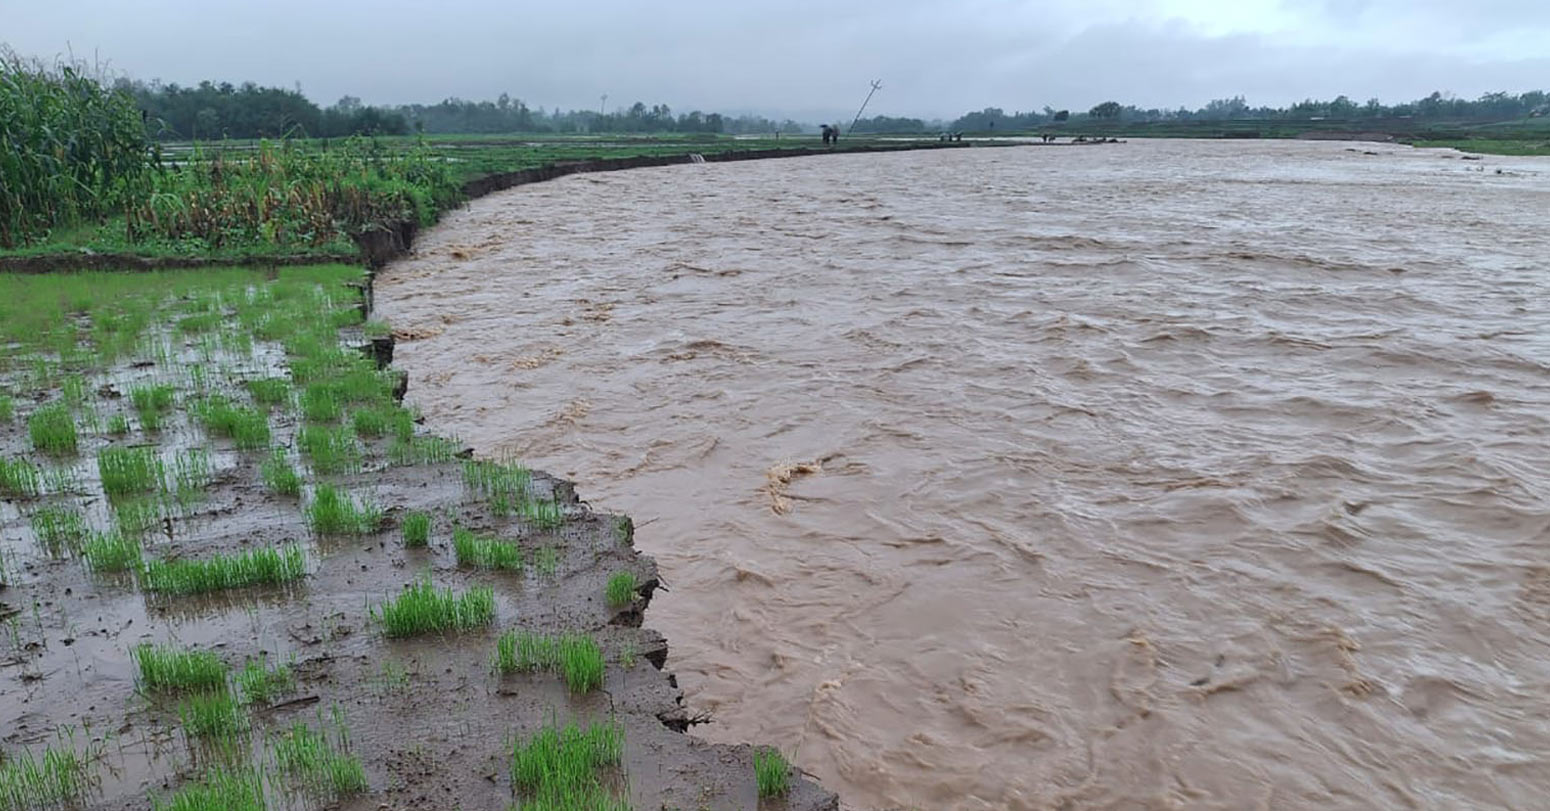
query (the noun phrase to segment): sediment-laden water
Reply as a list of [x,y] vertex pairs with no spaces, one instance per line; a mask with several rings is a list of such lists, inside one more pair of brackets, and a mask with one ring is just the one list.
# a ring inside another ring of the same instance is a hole
[[377,305],[402,336],[396,361],[411,373],[410,396],[437,429],[576,479],[583,498],[636,517],[639,545],[658,558],[668,585],[647,617],[672,642],[671,660],[712,740],[776,742],[855,807],[1133,809],[1534,808],[1550,791],[1550,161],[1331,143],[1138,142],[1113,147],[970,150],[670,167],[564,179],[493,195],[450,217],[377,281]]

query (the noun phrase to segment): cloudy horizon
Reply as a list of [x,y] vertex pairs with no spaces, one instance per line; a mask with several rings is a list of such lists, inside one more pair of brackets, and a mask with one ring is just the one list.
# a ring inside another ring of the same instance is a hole
[[1479,0],[1469,11],[1441,0],[1087,0],[1081,3],[1019,2],[1014,0],[810,2],[680,3],[667,7],[601,0],[581,15],[552,7],[458,0],[429,9],[413,3],[342,0],[327,5],[284,0],[261,5],[149,0],[131,6],[102,0],[47,5],[0,0],[0,40],[24,56],[49,59],[71,53],[135,78],[190,85],[204,79],[294,87],[325,106],[348,94],[372,104],[433,103],[446,98],[492,99],[504,92],[537,108],[597,108],[606,93],[609,110],[638,101],[709,111],[817,119],[852,114],[874,78],[884,83],[867,114],[949,119],[985,107],[1035,111],[1045,106],[1082,110],[1108,99],[1145,108],[1199,107],[1212,99],[1243,95],[1254,105],[1282,106],[1305,98],[1408,101],[1439,91],[1467,98],[1498,90],[1517,92],[1550,87],[1550,4],[1525,0]]

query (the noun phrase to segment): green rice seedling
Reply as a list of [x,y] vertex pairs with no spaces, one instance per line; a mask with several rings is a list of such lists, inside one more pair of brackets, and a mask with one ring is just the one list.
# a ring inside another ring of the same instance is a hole
[[276,764],[281,773],[295,781],[305,791],[314,796],[339,799],[365,791],[367,787],[363,768],[358,757],[347,753],[347,739],[343,728],[338,732],[335,740],[331,741],[326,733],[314,730],[303,722],[296,722],[277,739],[273,748]]
[[142,428],[147,431],[159,431],[165,417],[171,412],[174,401],[174,387],[170,385],[136,386],[130,389],[130,398]]
[[789,792],[790,766],[786,758],[778,749],[764,748],[755,752],[754,757],[755,776],[758,795],[761,799],[784,796]]
[[39,541],[52,555],[58,555],[61,549],[76,549],[87,538],[88,530],[84,515],[71,507],[47,506],[34,511],[29,518],[32,530]]
[[374,408],[368,408],[355,411],[351,416],[351,424],[356,435],[362,438],[380,438],[388,433],[394,409]]
[[244,701],[248,703],[267,704],[276,696],[289,692],[294,689],[295,681],[290,665],[283,664],[271,668],[267,666],[267,660],[248,659],[241,670],[237,671],[234,677],[235,684],[239,688]]
[[78,433],[74,419],[68,407],[62,404],[56,404],[42,407],[34,411],[28,420],[29,433],[33,446],[40,451],[53,454],[75,453],[78,442]]
[[364,359],[357,356],[352,358],[351,369],[338,378],[335,386],[338,396],[350,403],[369,403],[390,401],[396,381],[393,376],[378,371],[370,366]]
[[156,492],[162,487],[165,477],[164,463],[151,447],[113,447],[103,448],[97,457],[97,466],[104,491],[110,498]]
[[403,466],[421,464],[439,464],[449,462],[456,456],[459,450],[458,444],[451,440],[433,436],[395,438],[388,450],[388,459],[394,465]]
[[303,416],[308,420],[314,422],[335,422],[343,416],[343,400],[334,384],[325,382],[309,384],[302,392],[300,399],[300,405]]
[[221,313],[211,313],[188,316],[178,320],[177,325],[179,331],[186,333],[201,333],[209,331],[219,325],[222,319]]
[[453,529],[453,544],[458,564],[489,569],[499,569],[520,572],[523,568],[522,550],[516,544],[491,538],[482,538],[467,529],[459,527]]
[[73,730],[60,737],[60,746],[47,746],[37,758],[28,750],[14,752],[0,761],[0,809],[22,811],[50,807],[72,805],[83,796],[92,783],[89,754],[78,752],[73,745]]
[[623,726],[611,720],[580,727],[573,721],[562,727],[547,725],[526,740],[517,740],[513,745],[511,776],[514,787],[526,797],[520,807],[550,809],[585,808],[594,811],[626,811],[629,807],[626,801],[612,797],[604,787],[600,775],[601,769],[618,765],[623,755]]
[[19,458],[0,458],[0,493],[14,497],[31,497],[39,494],[39,472],[37,467],[27,460]]
[[74,494],[84,492],[84,484],[75,466],[63,466],[61,467],[46,467],[41,469],[42,479],[42,491],[47,493],[62,494]]
[[246,385],[255,402],[267,406],[277,406],[286,403],[290,396],[290,382],[283,378],[267,378],[247,381]]
[[267,448],[270,442],[271,432],[267,415],[257,409],[235,406],[223,397],[209,397],[194,407],[194,411],[209,433],[218,437],[230,438],[239,449],[248,450]]
[[203,448],[193,448],[179,454],[174,460],[173,480],[179,492],[196,491],[209,485],[212,479],[212,467],[208,451]]
[[86,383],[83,377],[79,375],[69,375],[62,382],[61,400],[73,409],[79,409],[86,400]]
[[486,460],[469,460],[463,464],[463,475],[466,486],[484,496],[508,495],[522,501],[527,500],[531,473],[526,467],[516,463],[502,463]]
[[94,534],[82,549],[82,556],[91,570],[100,574],[139,570],[142,560],[139,540],[132,536],[126,536],[118,532]]
[[347,493],[343,493],[331,485],[319,484],[314,493],[314,498],[307,510],[309,523],[315,532],[322,535],[366,535],[375,531],[382,518],[381,510],[370,504],[358,504]]
[[14,399],[9,395],[0,395],[0,422],[10,422],[14,417]]
[[428,577],[407,587],[397,596],[372,609],[371,614],[382,626],[388,637],[405,637],[432,632],[462,631],[489,624],[494,620],[495,610],[493,588],[476,586],[460,596],[451,590],[436,591]]
[[609,606],[615,608],[621,608],[632,604],[636,598],[637,578],[632,572],[619,572],[610,577],[605,587],[605,595]]
[[613,528],[614,536],[617,542],[626,547],[633,546],[634,532],[634,527],[632,519],[627,516],[619,516],[614,519]]
[[588,636],[579,634],[553,636],[517,631],[508,631],[497,639],[496,651],[492,660],[495,670],[502,674],[545,670],[557,673],[563,677],[572,692],[585,693],[602,686],[606,664],[598,642]]
[[122,436],[128,433],[130,428],[127,416],[120,414],[116,414],[109,419],[107,426],[107,432],[111,435],[118,436]]
[[385,322],[377,320],[370,320],[362,325],[362,330],[364,335],[369,338],[384,338],[391,334],[391,326]]
[[191,694],[179,702],[179,718],[186,733],[196,737],[209,738],[230,738],[247,730],[247,718],[238,702],[229,691],[223,689],[217,692]]
[[261,477],[266,487],[277,494],[294,497],[301,494],[302,479],[281,448],[274,448],[270,457],[261,464]]
[[544,500],[528,500],[520,502],[517,511],[518,515],[524,520],[538,528],[545,529],[554,529],[564,525],[565,515],[563,509],[558,502],[552,499]]
[[253,768],[230,769],[215,767],[206,772],[200,782],[186,785],[167,799],[153,797],[151,803],[152,811],[266,811],[262,774]]
[[402,521],[402,529],[404,545],[407,548],[422,548],[427,547],[430,533],[431,519],[430,514],[425,512],[410,512],[405,515]]
[[635,643],[631,642],[625,642],[619,652],[619,664],[626,669],[632,669],[636,664],[638,653]]
[[347,427],[333,428],[315,425],[305,425],[298,432],[297,441],[302,453],[309,460],[315,472],[323,474],[349,473],[359,468],[362,454],[361,448]]
[[138,498],[121,501],[114,506],[115,522],[120,533],[137,537],[141,536],[161,525],[163,517],[161,500],[154,498]]
[[138,684],[141,690],[160,692],[211,691],[225,689],[228,669],[214,652],[194,650],[168,645],[143,643],[131,649],[131,657],[138,670]]
[[305,556],[298,545],[249,550],[235,555],[221,555],[205,560],[146,561],[142,574],[142,587],[149,591],[168,594],[185,595],[265,584],[281,584],[303,577],[306,572]]
[[542,546],[534,551],[534,566],[540,575],[547,577],[552,577],[558,572],[560,557],[558,548],[554,546]]

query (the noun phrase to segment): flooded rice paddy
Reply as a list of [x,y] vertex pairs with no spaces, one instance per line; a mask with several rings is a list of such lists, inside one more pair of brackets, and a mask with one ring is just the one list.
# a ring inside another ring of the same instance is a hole
[[1379,145],[1157,141],[1078,149],[984,149],[671,167],[569,178],[492,195],[451,216],[377,280],[377,305],[401,337],[396,362],[410,373],[409,398],[438,430],[576,480],[582,499],[635,517],[639,547],[658,558],[664,583],[646,619],[672,642],[669,660],[711,740],[776,742],[854,808],[990,809],[1535,808],[1550,785],[1550,328],[1550,163]]

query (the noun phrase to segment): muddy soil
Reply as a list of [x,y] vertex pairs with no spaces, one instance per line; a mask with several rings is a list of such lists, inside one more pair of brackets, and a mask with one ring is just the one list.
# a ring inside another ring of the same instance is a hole
[[[795,780],[789,798],[758,802],[750,746],[710,745],[681,732],[692,724],[674,676],[662,670],[668,643],[640,622],[659,582],[655,561],[636,552],[628,518],[592,512],[569,483],[535,472],[530,486],[537,497],[554,496],[564,507],[567,521],[555,531],[496,516],[462,481],[460,462],[396,467],[386,459],[386,442],[368,443],[365,465],[354,475],[321,477],[386,510],[379,532],[357,538],[316,537],[304,519],[303,500],[271,494],[260,482],[261,453],[237,451],[228,441],[211,440],[179,413],[162,433],[164,455],[195,446],[209,447],[214,476],[197,503],[170,517],[144,539],[147,558],[204,557],[296,542],[307,550],[309,574],[289,587],[248,588],[208,597],[166,598],[140,592],[131,576],[94,576],[69,548],[50,552],[32,531],[27,516],[44,504],[76,504],[102,529],[108,510],[90,458],[99,448],[136,440],[86,434],[78,456],[47,460],[30,451],[25,418],[44,398],[18,401],[16,418],[0,425],[0,456],[25,456],[56,470],[74,469],[66,492],[6,500],[0,507],[0,548],[7,570],[0,603],[0,751],[38,750],[72,727],[76,746],[93,751],[96,785],[81,806],[88,809],[145,809],[202,772],[210,755],[180,731],[176,702],[138,692],[129,649],[148,640],[214,650],[233,668],[252,658],[294,662],[296,690],[251,713],[250,744],[295,721],[340,712],[371,789],[343,803],[345,809],[507,809],[515,801],[510,775],[511,742],[556,721],[616,718],[624,726],[625,754],[614,784],[626,786],[635,809],[833,809],[837,799],[808,780]],[[374,623],[370,609],[427,574],[438,588],[494,587],[498,620],[486,630],[390,641]],[[498,634],[508,629],[591,634],[609,658],[604,689],[576,697],[553,673],[496,676],[489,664]],[[531,560],[544,546],[557,550],[557,564],[513,574],[459,568],[449,541],[453,524],[519,541]],[[89,380],[87,402],[102,422],[130,410],[126,387],[136,379],[176,379],[181,371],[142,366],[113,368]],[[426,549],[405,549],[398,522],[410,509],[434,514],[431,541]],[[603,598],[606,580],[619,571],[633,572],[640,586],[633,606],[612,609]],[[294,447],[296,417],[275,413],[275,444]],[[276,355],[260,348],[248,365],[272,363]]]

